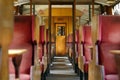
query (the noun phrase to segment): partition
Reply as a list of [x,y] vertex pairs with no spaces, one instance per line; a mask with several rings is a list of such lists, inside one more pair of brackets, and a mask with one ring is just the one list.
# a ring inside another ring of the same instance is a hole
[[81,79],[85,78],[83,79],[88,80],[88,65],[91,60],[91,55],[92,57],[91,53],[91,49],[88,47],[92,46],[92,41],[91,30],[91,26],[87,25],[86,25],[82,27],[81,28],[80,32],[81,30],[81,42],[80,46],[81,44],[80,51],[81,49],[80,54],[78,60],[79,67],[80,71],[80,75]]
[[9,78],[8,62],[8,48],[12,39],[13,33],[13,29],[14,23],[13,25],[14,21],[13,23],[14,19],[13,14],[13,1],[11,0],[7,1],[9,0],[1,0],[0,3],[0,80],[8,80]]

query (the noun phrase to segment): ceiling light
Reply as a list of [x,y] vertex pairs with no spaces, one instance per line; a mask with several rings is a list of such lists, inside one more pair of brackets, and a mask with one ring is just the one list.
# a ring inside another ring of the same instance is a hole
[[108,5],[109,4],[111,4],[115,3],[115,0],[107,0]]

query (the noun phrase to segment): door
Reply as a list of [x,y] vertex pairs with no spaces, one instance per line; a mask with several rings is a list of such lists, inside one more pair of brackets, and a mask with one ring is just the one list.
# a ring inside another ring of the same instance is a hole
[[66,24],[62,24],[58,23],[60,24],[56,24],[56,55],[58,56],[62,56],[66,55],[66,43],[65,45],[66,41],[65,36],[65,32]]

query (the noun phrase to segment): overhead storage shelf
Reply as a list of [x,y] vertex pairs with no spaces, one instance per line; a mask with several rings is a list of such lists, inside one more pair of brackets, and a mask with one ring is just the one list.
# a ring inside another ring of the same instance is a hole
[[28,3],[31,1],[29,0],[14,0],[14,6],[17,6]]

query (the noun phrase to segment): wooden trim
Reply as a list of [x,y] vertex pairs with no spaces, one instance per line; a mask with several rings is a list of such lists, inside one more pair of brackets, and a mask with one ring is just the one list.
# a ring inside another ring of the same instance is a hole
[[97,50],[96,43],[97,40],[99,40],[98,33],[98,16],[93,16],[92,19],[92,28],[91,26],[92,33],[92,37],[93,49],[93,53],[92,51],[93,57],[93,61],[96,63],[98,63],[98,57],[97,59],[98,55],[98,54],[96,50]]
[[[90,64],[87,66],[89,66],[88,71],[89,77],[88,75],[88,80],[103,80],[104,71],[102,74],[103,68],[102,70],[103,66],[97,65],[93,62],[95,61],[92,61],[88,63]],[[93,75],[94,75],[94,76],[93,77]]]
[[112,7],[110,6],[106,6],[104,7],[106,10],[107,15],[112,15]]
[[73,49],[72,47],[73,51],[73,57],[72,55],[73,59],[73,64],[74,62],[73,66],[75,70],[75,64],[74,66],[75,62],[75,29],[74,24],[75,26],[74,22],[75,14],[74,12],[75,8],[75,1],[72,5],[72,31],[73,29],[72,33],[73,31],[72,38],[73,38],[72,45]]
[[33,4],[33,15],[35,15],[35,4]]
[[48,63],[48,73],[50,73],[50,69],[51,57],[51,11],[52,13],[51,8],[51,3],[49,1],[49,12],[48,25],[49,26],[48,29],[49,36],[48,34],[49,38],[48,40],[49,44],[47,44],[48,50],[47,61],[48,61],[47,65]]
[[79,56],[78,59],[78,67],[83,73],[84,71],[84,63],[85,65],[84,60],[84,56]]
[[30,0],[30,15],[32,15],[32,0]]
[[8,48],[12,40],[13,34],[14,19],[14,15],[13,12],[14,8],[13,5],[13,1],[11,0],[1,0],[0,3],[1,4],[0,7],[0,12],[1,10],[0,15],[0,20],[1,18],[0,25],[0,33],[1,31],[0,40],[0,80],[8,80],[9,79],[9,75],[8,62]]
[[91,21],[91,9],[90,6],[92,5],[89,5],[89,21]]
[[92,26],[91,24],[92,28],[91,26],[92,36],[92,43],[95,44],[98,39],[98,16],[94,16],[93,18],[92,16]]
[[55,1],[51,1],[49,2],[53,5],[61,5],[65,4],[66,5],[70,5],[74,3],[72,2],[67,2]]
[[92,16],[94,16],[94,0],[92,0]]

